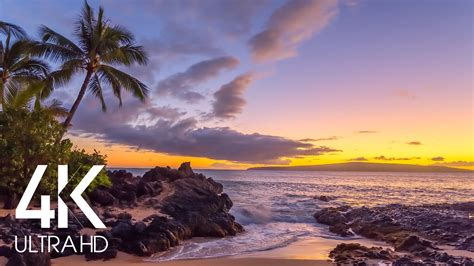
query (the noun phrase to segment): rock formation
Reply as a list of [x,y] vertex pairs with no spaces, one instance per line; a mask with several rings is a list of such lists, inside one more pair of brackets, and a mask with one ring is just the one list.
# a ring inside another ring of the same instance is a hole
[[[203,175],[194,173],[189,163],[183,163],[177,170],[166,167],[156,167],[148,171],[140,179],[123,170],[107,172],[112,182],[112,187],[98,187],[87,195],[91,205],[109,229],[95,232],[95,234],[103,236],[109,241],[109,247],[104,253],[83,253],[87,260],[101,260],[115,258],[117,251],[121,251],[140,256],[149,256],[177,245],[183,240],[195,237],[222,237],[236,234],[244,230],[242,226],[237,223],[229,211],[233,204],[228,195],[223,192],[223,186],[211,178],[207,178]],[[0,238],[7,244],[12,244],[14,235],[21,236],[27,235],[48,234],[58,235],[62,239],[66,236],[72,236],[75,242],[82,233],[80,229],[86,227],[93,228],[89,221],[75,205],[67,203],[73,215],[69,219],[69,229],[58,229],[53,226],[49,230],[40,228],[39,220],[16,220],[9,216],[0,218]],[[18,253],[8,245],[0,246],[0,256],[9,257],[9,265],[50,265],[50,258],[73,255],[73,252],[32,253]]]
[[[365,207],[355,208],[348,206],[333,207],[325,208],[314,214],[315,219],[322,224],[329,225],[329,231],[342,236],[350,236],[356,234],[372,239],[384,241],[391,244],[396,252],[408,252],[413,256],[397,256],[402,260],[398,263],[409,260],[413,262],[419,258],[424,263],[432,263],[436,262],[452,264],[454,263],[473,264],[470,258],[451,256],[441,250],[437,245],[451,245],[458,249],[473,251],[474,220],[470,216],[474,211],[474,201],[464,203],[415,206],[392,205],[370,208]],[[347,247],[343,246],[333,252],[347,259]],[[359,251],[351,255],[359,260],[367,250],[363,248],[355,248]],[[373,259],[367,255],[366,259]]]

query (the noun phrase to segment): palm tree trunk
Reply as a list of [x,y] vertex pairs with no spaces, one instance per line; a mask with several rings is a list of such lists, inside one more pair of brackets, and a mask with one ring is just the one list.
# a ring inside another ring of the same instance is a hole
[[64,130],[63,136],[64,135],[70,125],[72,119],[76,111],[84,96],[88,86],[93,73],[91,70],[88,70],[86,76],[82,85],[79,93],[75,101],[72,106],[66,119],[63,124]]

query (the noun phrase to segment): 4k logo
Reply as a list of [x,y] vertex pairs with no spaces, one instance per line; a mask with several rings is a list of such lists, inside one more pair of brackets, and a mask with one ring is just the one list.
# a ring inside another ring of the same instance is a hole
[[[41,195],[41,208],[38,210],[28,210],[28,205],[32,198],[42,178],[47,167],[47,165],[38,165],[20,201],[16,210],[16,218],[21,219],[41,219],[41,228],[50,228],[50,221],[55,218],[55,211],[50,209],[50,195]],[[107,228],[100,219],[84,199],[81,194],[86,190],[89,185],[99,173],[105,165],[94,165],[70,194],[71,198],[83,212],[95,228]],[[58,199],[58,228],[68,228],[68,208],[64,201],[60,197],[60,193],[66,186],[68,182],[68,165],[58,165],[58,189],[57,193]]]

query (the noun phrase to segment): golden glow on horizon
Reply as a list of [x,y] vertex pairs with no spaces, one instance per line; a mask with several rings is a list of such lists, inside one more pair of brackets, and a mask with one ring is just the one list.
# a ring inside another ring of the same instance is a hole
[[[391,140],[395,137],[380,133],[368,134],[358,134],[354,133],[336,140],[313,143],[317,145],[326,145],[344,151],[318,156],[308,156],[300,158],[284,158],[292,160],[289,166],[306,165],[312,165],[347,162],[355,158],[363,157],[369,162],[407,164],[432,165],[437,163],[441,164],[460,161],[473,163],[474,159],[473,149],[464,149],[472,145],[472,139],[470,145],[465,145],[466,142],[458,138],[451,138],[449,145],[441,145],[436,135],[429,138],[420,138],[421,145],[410,145],[406,143],[417,139]],[[135,150],[129,147],[121,145],[106,145],[94,139],[75,137],[71,137],[72,141],[79,147],[91,151],[95,149],[107,155],[108,165],[112,167],[135,168],[144,168],[158,166],[178,167],[182,162],[191,161],[193,168],[222,169],[243,169],[263,165],[230,162],[199,157],[168,155],[151,151]],[[454,165],[444,164],[447,166],[474,170],[474,165]],[[444,161],[433,161],[432,157],[444,156]],[[384,156],[386,160],[377,159],[377,157]]]

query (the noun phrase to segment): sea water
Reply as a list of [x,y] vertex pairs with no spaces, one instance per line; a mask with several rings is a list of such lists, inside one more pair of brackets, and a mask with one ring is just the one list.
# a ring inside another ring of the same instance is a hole
[[[218,170],[195,170],[223,184],[225,193],[229,194],[234,204],[231,212],[246,229],[245,233],[219,239],[205,238],[196,238],[185,242],[180,246],[155,256],[150,259],[162,261],[167,260],[216,257],[232,255],[249,255],[285,247],[299,241],[316,241],[327,240],[335,243],[348,238],[342,238],[328,231],[326,226],[316,223],[313,214],[322,208],[347,204],[353,206],[379,206],[389,204],[407,204],[411,205],[437,203],[449,203],[474,201],[474,173],[399,173],[377,172],[325,172],[303,171],[266,171],[258,170],[240,171]],[[314,198],[321,195],[334,197],[334,201],[324,202]],[[147,170],[139,169],[126,169],[137,175],[141,175]]]

